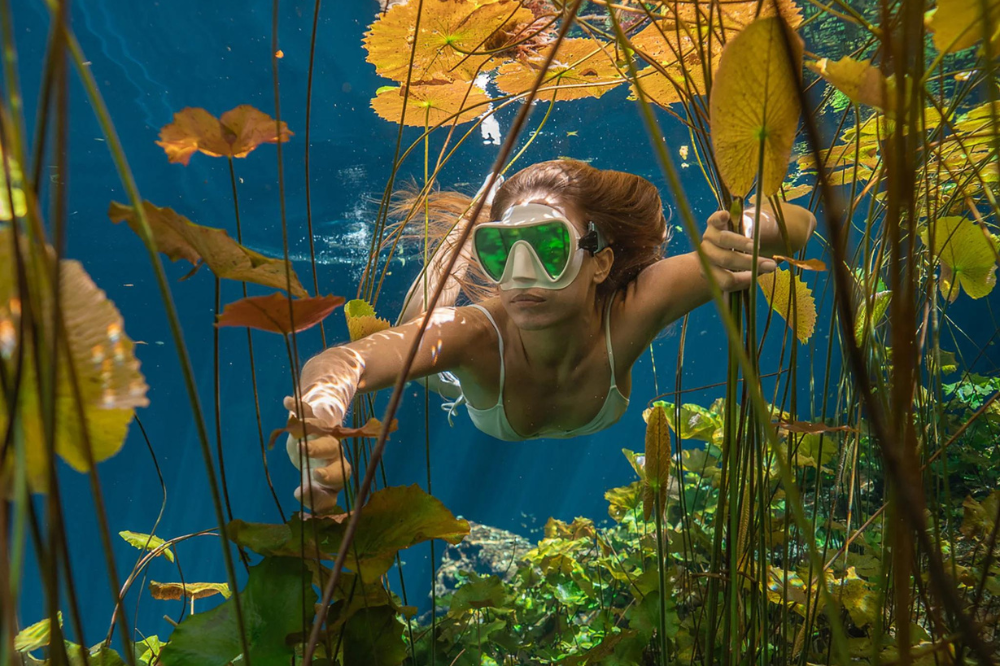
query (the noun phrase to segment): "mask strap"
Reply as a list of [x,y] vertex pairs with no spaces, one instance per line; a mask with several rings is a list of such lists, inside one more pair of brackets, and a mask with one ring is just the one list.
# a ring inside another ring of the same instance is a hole
[[593,256],[608,246],[608,244],[603,235],[592,221],[588,223],[588,232],[579,240],[578,247],[587,251]]

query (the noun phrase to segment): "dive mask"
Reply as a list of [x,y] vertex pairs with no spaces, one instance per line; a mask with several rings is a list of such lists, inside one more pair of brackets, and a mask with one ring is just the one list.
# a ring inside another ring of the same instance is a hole
[[607,243],[592,221],[588,224],[588,233],[581,237],[576,227],[557,210],[549,206],[531,203],[511,206],[501,220],[477,225],[473,234],[474,254],[487,277],[503,290],[518,288],[562,289],[569,285],[578,275],[585,253],[595,254],[606,247]]

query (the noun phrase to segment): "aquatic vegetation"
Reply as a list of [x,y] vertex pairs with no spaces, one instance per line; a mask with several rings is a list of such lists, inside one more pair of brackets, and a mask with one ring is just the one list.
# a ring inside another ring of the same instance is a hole
[[[125,186],[127,203],[110,202],[110,221],[127,223],[147,250],[171,328],[209,481],[215,524],[176,537],[120,531],[139,558],[120,586],[96,466],[119,451],[147,388],[124,317],[65,250],[65,178],[43,184],[42,166],[63,170],[68,117],[63,64],[51,65],[37,136],[57,142],[29,158],[17,79],[5,70],[0,181],[0,480],[0,603],[0,663],[221,664],[233,663],[452,664],[995,663],[1000,576],[998,561],[1000,378],[976,373],[991,341],[960,326],[959,307],[996,329],[989,300],[996,285],[1000,133],[996,79],[1000,2],[943,0],[925,13],[919,3],[798,3],[708,0],[640,3],[408,0],[373,18],[362,45],[375,72],[392,83],[370,91],[372,111],[400,128],[397,149],[373,231],[368,262],[356,295],[344,308],[351,341],[388,328],[377,299],[397,244],[419,237],[424,259],[450,269],[439,248],[461,246],[472,227],[458,225],[449,245],[432,246],[426,204],[443,169],[486,118],[506,124],[494,175],[538,153],[544,124],[599,97],[635,106],[677,207],[679,225],[696,247],[701,228],[673,162],[676,154],[732,216],[795,198],[821,213],[821,237],[805,256],[776,256],[789,267],[755,279],[761,289],[725,299],[709,274],[728,352],[725,387],[709,407],[686,401],[687,320],[681,322],[675,386],[647,401],[644,450],[622,450],[636,480],[604,492],[611,524],[584,517],[547,523],[543,539],[513,560],[510,579],[470,571],[424,615],[388,587],[402,550],[437,540],[460,543],[471,527],[419,486],[386,486],[378,471],[390,432],[412,439],[420,429],[394,419],[406,373],[402,374],[381,420],[370,398],[356,399],[351,424],[331,428],[310,417],[291,418],[264,440],[250,327],[282,335],[290,361],[289,386],[297,386],[298,334],[318,325],[346,299],[321,295],[314,264],[312,298],[285,257],[267,257],[243,245],[234,158],[295,137],[281,118],[242,104],[217,118],[202,108],[185,108],[161,129],[159,142],[168,161],[187,165],[195,152],[228,159],[236,237],[143,200],[63,8],[54,3],[49,62],[75,65]],[[344,439],[345,504],[328,515],[295,514],[276,523],[247,523],[231,505],[225,474],[218,330],[245,326],[249,368],[265,479],[269,449],[282,434]],[[153,598],[189,600],[216,592],[227,598],[208,610],[180,617],[170,635],[134,641],[124,603],[128,590],[165,561],[180,567],[177,544],[204,535],[221,542],[227,582],[148,584]],[[160,255],[211,270],[215,285],[215,456]],[[55,457],[89,476],[114,603],[87,599],[85,608],[60,586],[73,575]],[[23,590],[17,574],[30,537],[42,576],[48,617],[23,629],[15,608]],[[396,173],[422,157],[423,179],[402,224],[388,224]],[[83,647],[81,614],[108,610],[119,636]],[[7,68],[17,61],[8,3],[0,2]],[[659,120],[670,116],[686,135],[682,146],[667,145]],[[221,279],[242,282],[243,299],[223,305]],[[474,219],[485,204],[477,199],[455,215]],[[246,283],[277,291],[248,297]],[[272,67],[283,58],[274,29]],[[235,550],[247,575],[236,577]],[[542,118],[528,128],[533,106]]]

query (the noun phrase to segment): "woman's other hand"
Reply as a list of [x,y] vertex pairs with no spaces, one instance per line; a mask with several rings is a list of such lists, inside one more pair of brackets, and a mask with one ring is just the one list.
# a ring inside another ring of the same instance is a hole
[[[744,290],[751,286],[753,257],[753,239],[729,230],[730,214],[726,211],[717,211],[710,216],[701,243],[701,248],[707,258],[711,272],[716,281],[724,292]],[[773,272],[776,268],[775,260],[762,256],[758,256],[758,274]]]
[[[295,492],[295,497],[315,513],[328,513],[335,507],[338,494],[346,484],[352,472],[351,464],[344,458],[341,443],[337,438],[330,435],[311,435],[303,439],[290,434],[286,442],[286,450],[292,463],[301,470],[300,485]],[[286,397],[283,404],[290,413],[290,417],[297,415],[300,422],[309,419],[328,425],[340,425],[326,422],[330,419],[318,418],[310,404],[304,398],[301,402],[301,414],[297,408],[294,398]]]

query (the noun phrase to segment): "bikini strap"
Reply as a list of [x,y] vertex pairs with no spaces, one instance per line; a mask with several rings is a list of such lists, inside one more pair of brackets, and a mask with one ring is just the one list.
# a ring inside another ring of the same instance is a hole
[[614,298],[612,296],[609,300],[605,314],[605,333],[607,352],[611,373],[611,386],[616,388],[615,364],[611,338],[611,310]]
[[471,307],[475,308],[484,313],[494,328],[498,337],[498,341],[500,360],[499,393],[499,401],[502,401],[505,378],[504,347],[503,338],[499,326],[489,311],[484,307],[478,304],[471,304]]

